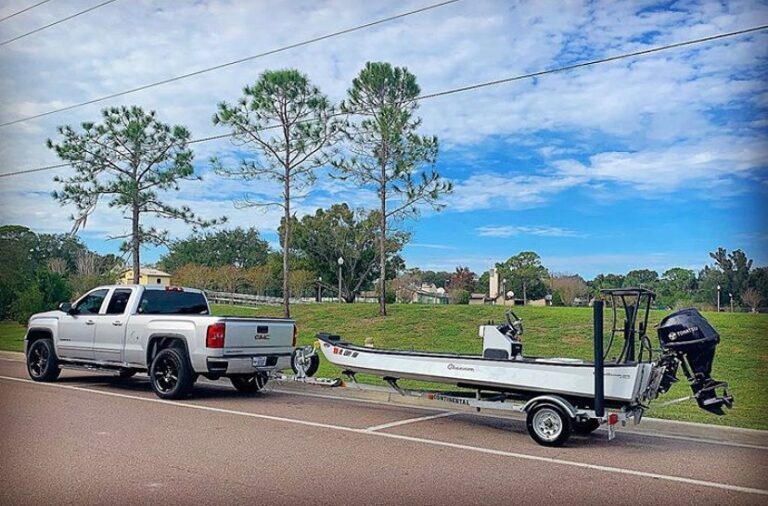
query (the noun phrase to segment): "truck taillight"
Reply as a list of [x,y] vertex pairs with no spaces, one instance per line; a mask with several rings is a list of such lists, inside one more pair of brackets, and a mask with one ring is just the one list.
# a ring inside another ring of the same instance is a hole
[[292,348],[293,347],[295,347],[297,343],[297,338],[298,330],[296,325],[294,323],[293,328]]
[[214,323],[216,324],[209,325],[207,329],[207,333],[206,346],[209,348],[223,348],[225,340],[226,327],[224,323]]

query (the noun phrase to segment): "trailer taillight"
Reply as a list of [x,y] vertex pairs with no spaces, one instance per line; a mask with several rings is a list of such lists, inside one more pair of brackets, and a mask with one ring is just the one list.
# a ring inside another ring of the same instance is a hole
[[207,329],[206,344],[207,348],[223,348],[224,346],[226,329],[225,323],[214,323],[216,324],[209,325]]
[[618,423],[619,419],[619,418],[618,414],[614,413],[610,413],[612,414],[609,414],[608,419],[609,425],[615,425]]
[[294,323],[293,328],[292,348],[293,347],[295,347],[297,343],[297,338],[298,330],[296,325]]

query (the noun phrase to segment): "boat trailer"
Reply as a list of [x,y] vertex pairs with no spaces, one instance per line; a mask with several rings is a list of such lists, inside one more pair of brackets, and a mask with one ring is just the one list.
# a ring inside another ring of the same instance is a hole
[[[321,333],[315,345],[298,349],[294,376],[281,379],[325,386],[345,386],[365,388],[354,379],[358,372],[380,376],[398,394],[482,410],[492,410],[525,413],[527,431],[536,442],[545,446],[562,446],[572,434],[589,434],[602,426],[606,426],[609,440],[614,438],[618,427],[640,422],[651,401],[667,391],[676,380],[677,369],[681,367],[694,394],[667,402],[663,405],[695,399],[701,408],[720,416],[734,403],[726,384],[713,379],[710,374],[719,335],[695,309],[687,309],[667,315],[657,327],[661,349],[654,350],[647,335],[649,309],[656,294],[644,288],[602,290],[603,299],[595,300],[593,307],[593,360],[588,362],[576,359],[522,357],[522,320],[512,311],[508,311],[506,324],[480,326],[480,333],[484,343],[482,356],[367,348],[346,343],[338,336]],[[429,392],[402,388],[398,383],[401,378],[453,384],[463,391]],[[318,347],[328,361],[341,368],[350,381],[316,379],[311,377],[319,364]],[[604,349],[604,306],[607,302],[612,311],[612,323],[608,344]],[[623,345],[618,356],[607,360],[614,344],[623,339]]]

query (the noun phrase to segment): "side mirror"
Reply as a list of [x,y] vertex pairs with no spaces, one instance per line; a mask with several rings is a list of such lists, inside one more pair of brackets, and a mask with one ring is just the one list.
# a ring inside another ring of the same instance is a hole
[[76,314],[77,310],[73,307],[71,303],[67,302],[64,302],[59,304],[58,308],[59,310],[68,314]]

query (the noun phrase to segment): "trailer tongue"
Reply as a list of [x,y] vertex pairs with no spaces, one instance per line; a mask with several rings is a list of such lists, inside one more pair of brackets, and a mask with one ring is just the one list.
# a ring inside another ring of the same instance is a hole
[[[352,379],[358,372],[381,376],[401,394],[414,394],[400,388],[396,382],[402,378],[450,384],[475,390],[474,397],[467,397],[466,393],[430,394],[430,398],[481,408],[514,410],[526,413],[529,433],[540,445],[561,446],[573,432],[588,433],[607,423],[610,438],[617,424],[632,419],[638,424],[650,402],[669,390],[680,366],[688,379],[695,399],[701,408],[719,415],[732,406],[733,398],[728,392],[726,383],[714,380],[710,374],[719,335],[695,308],[678,311],[664,318],[657,329],[662,352],[656,358],[649,338],[646,334],[649,309],[656,294],[643,288],[603,290],[604,297],[610,304],[613,320],[607,347],[603,349],[603,300],[596,301],[594,307],[594,360],[524,357],[522,351],[523,322],[511,310],[507,314],[507,321],[500,325],[482,325],[479,333],[483,340],[483,355],[473,355],[377,349],[355,346],[329,334],[318,334],[319,346],[327,360],[340,368]],[[617,358],[606,361],[615,343],[622,338],[624,344]],[[605,408],[615,410],[606,415]]]

